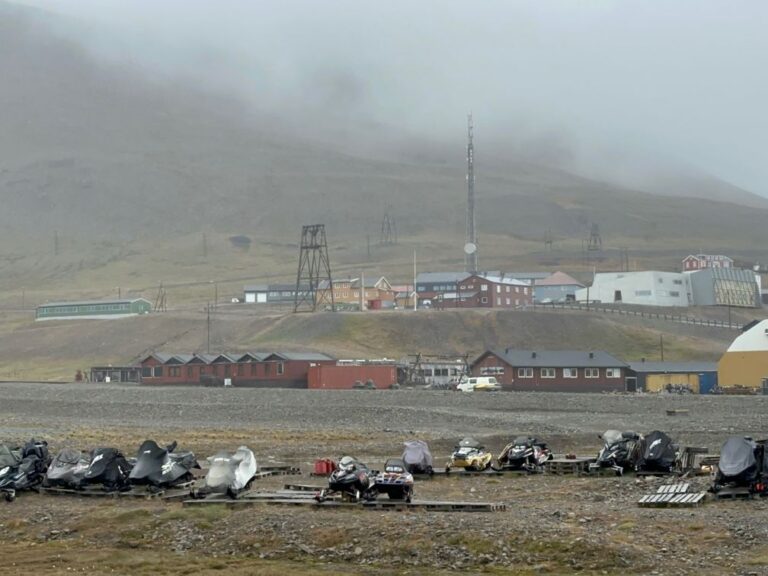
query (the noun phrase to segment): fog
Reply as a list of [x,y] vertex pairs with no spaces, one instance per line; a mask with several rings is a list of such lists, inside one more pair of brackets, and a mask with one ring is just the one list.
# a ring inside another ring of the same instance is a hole
[[205,90],[236,95],[261,113],[290,119],[311,131],[333,126],[366,132],[374,127],[440,142],[463,143],[466,113],[473,112],[480,139],[479,152],[500,154],[511,151],[523,159],[557,165],[589,175],[639,184],[663,174],[691,171],[709,174],[763,195],[768,195],[768,148],[763,144],[768,125],[765,107],[768,100],[768,4],[760,0],[727,2],[706,0],[509,1],[395,0],[380,2],[354,0],[297,0],[282,2],[236,0],[29,0],[23,3],[69,17],[56,31],[75,39],[101,60],[145,69],[149,74],[181,79]]

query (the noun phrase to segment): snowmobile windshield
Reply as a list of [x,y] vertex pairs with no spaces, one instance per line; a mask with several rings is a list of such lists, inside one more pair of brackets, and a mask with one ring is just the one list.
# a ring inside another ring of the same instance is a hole
[[76,465],[83,457],[82,452],[69,448],[64,448],[57,454],[52,463],[52,467],[59,465]]
[[724,444],[721,451],[718,467],[721,473],[727,476],[735,476],[743,472],[756,464],[754,450],[755,446],[753,442],[742,437],[730,437]]
[[0,445],[0,468],[8,467],[12,467],[18,465],[21,460],[17,453],[10,448],[6,445]]
[[606,445],[613,445],[622,441],[623,437],[622,432],[615,430],[608,430],[601,436]]
[[157,445],[157,443],[151,440],[146,440],[140,447],[138,451],[136,464],[131,473],[131,478],[144,478],[154,472],[159,472],[167,455],[167,451]]
[[513,444],[516,446],[527,446],[531,444],[532,444],[532,440],[530,437],[526,436],[519,436],[514,439]]
[[479,442],[472,438],[468,437],[461,440],[458,445],[459,447],[468,448],[478,448],[481,446]]
[[426,443],[426,442],[419,440],[405,442],[405,449],[402,458],[405,462],[413,464],[422,464],[426,466],[432,466],[432,456]]
[[356,467],[358,464],[357,460],[354,457],[346,456],[340,459],[339,464],[339,468],[343,470],[350,470]]

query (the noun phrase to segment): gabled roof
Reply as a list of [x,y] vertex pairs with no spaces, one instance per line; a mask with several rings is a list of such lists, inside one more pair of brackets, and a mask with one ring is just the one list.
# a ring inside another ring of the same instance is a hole
[[444,282],[449,283],[456,283],[466,278],[471,275],[466,272],[422,272],[417,275],[416,279],[416,283],[440,283]]
[[672,373],[681,374],[707,372],[717,372],[718,362],[655,362],[642,361],[638,362],[629,362],[630,369],[639,373]]
[[303,361],[329,361],[334,359],[327,355],[321,353],[305,352],[274,352],[264,358],[264,361],[284,360]]
[[568,286],[573,285],[581,287],[584,287],[584,285],[569,275],[560,271],[558,271],[543,279],[535,279],[535,286],[559,286],[566,285]]
[[140,362],[140,364],[144,364],[148,359],[154,359],[160,363],[164,364],[173,357],[173,355],[161,353],[152,353],[144,357]]
[[603,351],[561,351],[539,350],[525,350],[508,348],[501,350],[488,350],[472,363],[474,364],[479,360],[489,354],[493,354],[513,367],[549,367],[556,368],[607,367],[629,367],[626,363]]
[[529,286],[528,282],[509,276],[504,275],[486,274],[474,274],[463,280],[467,280],[468,278],[475,277],[481,278],[493,283],[497,284],[517,286]]
[[246,352],[248,353],[232,354],[228,354],[237,362],[259,362],[265,359],[270,353],[264,352]]

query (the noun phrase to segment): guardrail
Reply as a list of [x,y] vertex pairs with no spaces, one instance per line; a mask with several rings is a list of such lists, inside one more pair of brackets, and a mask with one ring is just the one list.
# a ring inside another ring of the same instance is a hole
[[529,311],[566,310],[630,316],[659,320],[663,320],[682,324],[705,327],[722,328],[734,330],[741,330],[741,324],[732,322],[699,318],[678,314],[673,314],[636,310],[631,310],[590,304],[558,303],[553,303],[549,304],[538,304],[525,308]]

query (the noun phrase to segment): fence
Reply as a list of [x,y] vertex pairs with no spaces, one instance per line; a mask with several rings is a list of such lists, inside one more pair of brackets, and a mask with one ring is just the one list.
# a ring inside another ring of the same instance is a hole
[[679,314],[673,314],[608,307],[597,305],[593,305],[570,303],[552,303],[550,304],[537,304],[532,307],[528,307],[527,310],[541,311],[554,310],[568,310],[639,317],[643,318],[668,321],[683,324],[706,327],[721,328],[736,330],[741,330],[741,324],[725,321],[697,318]]

